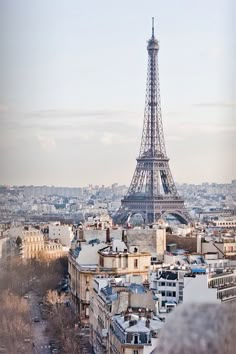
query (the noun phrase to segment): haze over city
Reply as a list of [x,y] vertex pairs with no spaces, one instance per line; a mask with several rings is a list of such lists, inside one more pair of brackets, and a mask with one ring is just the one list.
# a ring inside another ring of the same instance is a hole
[[0,307],[0,354],[184,354],[234,354],[236,345],[236,216],[235,123],[234,118],[236,99],[234,21],[233,17],[235,1],[207,0],[93,1],[69,0],[2,0],[0,4]]
[[200,183],[205,181],[223,183],[234,179],[235,124],[233,120],[235,101],[233,94],[233,68],[236,58],[233,49],[233,28],[232,24],[233,0],[224,1],[202,0],[193,3],[186,0],[149,1],[148,5],[142,1],[128,1],[111,2],[107,0],[96,2],[86,2],[72,0],[68,3],[60,0],[34,2],[27,0],[20,1],[12,0],[0,3],[0,48],[1,52],[0,73],[2,79],[0,83],[0,159],[1,169],[0,184],[47,184],[71,186],[92,184],[130,183],[138,154],[142,131],[147,64],[146,43],[151,34],[151,17],[155,16],[155,33],[160,43],[159,62],[163,123],[167,150],[174,178],[177,182]]

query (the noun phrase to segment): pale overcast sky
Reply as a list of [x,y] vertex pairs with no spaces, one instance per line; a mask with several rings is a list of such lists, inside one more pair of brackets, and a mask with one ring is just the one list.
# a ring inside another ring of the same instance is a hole
[[147,64],[146,44],[151,35],[151,17],[155,17],[155,33],[160,42],[159,63],[163,121],[167,152],[170,159],[170,166],[176,182],[198,183],[205,182],[229,182],[235,177],[236,127],[234,117],[236,100],[233,91],[236,58],[235,54],[233,20],[233,0],[121,0],[117,1],[105,0],[0,0],[0,139],[0,184],[25,184],[65,186],[84,186],[90,184],[130,183],[136,164],[142,132]]

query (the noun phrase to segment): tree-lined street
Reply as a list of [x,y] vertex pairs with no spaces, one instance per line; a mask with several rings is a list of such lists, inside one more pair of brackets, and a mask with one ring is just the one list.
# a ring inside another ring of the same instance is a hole
[[1,306],[0,317],[1,324],[0,329],[0,354],[77,354],[88,354],[92,352],[89,342],[89,338],[88,331],[81,329],[78,322],[78,318],[70,306],[68,295],[59,289],[66,288],[67,280],[67,259],[63,258],[54,260],[47,259],[42,255],[41,259],[24,261],[18,258],[11,258],[1,265],[0,272],[0,302]]
[[32,339],[31,343],[32,347],[32,354],[50,354],[51,352],[50,348],[49,339],[46,333],[46,328],[47,322],[43,320],[42,319],[39,302],[40,301],[40,297],[36,294],[33,292],[31,292],[27,301],[30,307],[30,311],[32,323]]

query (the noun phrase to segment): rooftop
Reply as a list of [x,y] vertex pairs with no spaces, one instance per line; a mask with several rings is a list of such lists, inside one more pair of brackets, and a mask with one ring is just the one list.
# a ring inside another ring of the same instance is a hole
[[176,280],[178,277],[177,273],[176,273],[173,271],[163,271],[160,275],[158,279],[174,280]]
[[[127,332],[139,332],[146,333],[151,331],[152,330],[158,330],[163,326],[163,322],[159,317],[155,316],[154,315],[151,319],[144,315],[139,316],[138,314],[130,314],[128,318],[126,316],[122,315],[116,315],[112,318],[119,324],[119,326]],[[149,321],[147,324],[147,320]]]

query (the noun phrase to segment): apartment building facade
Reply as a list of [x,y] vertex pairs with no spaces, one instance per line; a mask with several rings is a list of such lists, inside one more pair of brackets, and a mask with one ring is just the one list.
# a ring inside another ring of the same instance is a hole
[[93,287],[93,281],[94,277],[99,275],[110,276],[117,276],[128,275],[131,282],[138,283],[142,283],[148,279],[148,274],[150,266],[151,255],[146,252],[139,252],[137,248],[132,252],[128,251],[126,244],[119,240],[114,240],[109,244],[84,244],[70,251],[68,260],[69,264],[69,268],[71,295],[72,301],[79,315],[80,320],[85,323],[88,323],[89,319],[90,298]]

